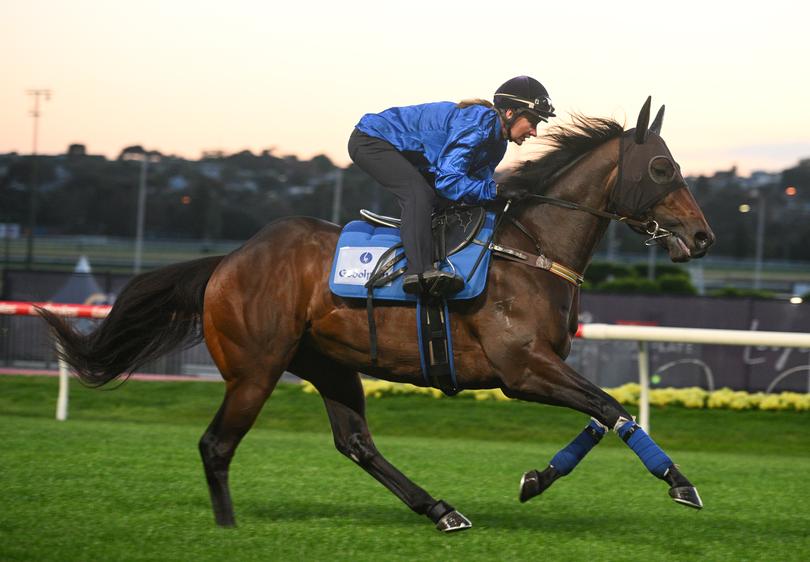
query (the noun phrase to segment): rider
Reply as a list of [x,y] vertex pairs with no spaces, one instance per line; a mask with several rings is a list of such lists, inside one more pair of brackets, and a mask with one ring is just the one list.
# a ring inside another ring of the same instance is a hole
[[451,294],[462,289],[465,283],[460,276],[437,269],[433,263],[431,213],[441,198],[468,204],[474,204],[508,194],[501,193],[493,178],[494,170],[504,156],[508,140],[521,145],[526,138],[536,136],[538,123],[556,115],[547,91],[539,81],[527,76],[519,76],[506,81],[494,94],[494,104],[482,99],[466,100],[459,103],[441,102],[387,109],[381,113],[363,115],[351,136],[348,145],[350,157],[355,163],[396,196],[401,208],[401,237],[408,262],[402,290],[409,293]]

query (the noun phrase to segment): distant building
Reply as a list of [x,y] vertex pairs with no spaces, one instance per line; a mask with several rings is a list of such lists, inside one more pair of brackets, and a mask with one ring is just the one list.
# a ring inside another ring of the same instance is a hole
[[739,184],[736,165],[727,171],[719,171],[709,178],[708,179],[708,186],[715,188],[721,188],[736,184]]
[[199,164],[199,169],[201,174],[210,179],[218,180],[222,180],[222,174],[224,166],[221,162],[204,161]]
[[774,173],[762,171],[755,171],[747,178],[739,178],[740,185],[747,188],[759,188],[768,185],[779,184],[783,173]]
[[[68,160],[87,159],[106,161],[106,157],[102,155],[88,155],[85,144],[76,143],[70,144],[65,155]],[[57,158],[63,158],[62,156]]]
[[290,185],[285,188],[286,193],[291,196],[297,196],[310,195],[314,193],[316,188],[312,185]]
[[258,185],[256,181],[252,179],[248,178],[238,178],[233,180],[228,181],[225,185],[225,189],[229,191],[237,191],[258,192]]
[[86,146],[83,144],[70,144],[67,151],[67,155],[69,158],[80,157],[86,156]]
[[175,191],[184,191],[189,187],[190,183],[186,177],[181,174],[176,174],[167,179],[167,185],[170,190]]

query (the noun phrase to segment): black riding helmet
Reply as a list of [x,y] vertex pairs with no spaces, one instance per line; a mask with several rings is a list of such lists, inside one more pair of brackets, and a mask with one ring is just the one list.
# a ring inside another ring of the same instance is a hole
[[509,109],[515,110],[512,119],[504,120],[508,131],[512,124],[521,114],[528,113],[538,120],[547,122],[550,117],[555,117],[554,109],[546,89],[540,82],[528,76],[518,76],[507,81],[496,90],[493,101],[496,108],[502,111]]

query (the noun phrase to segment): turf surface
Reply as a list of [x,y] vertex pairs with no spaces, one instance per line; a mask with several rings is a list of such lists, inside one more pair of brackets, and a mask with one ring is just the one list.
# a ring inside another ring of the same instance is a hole
[[279,386],[257,424],[241,445],[230,471],[238,528],[225,531],[214,526],[195,443],[222,399],[219,383],[160,383],[131,381],[112,393],[72,387],[70,421],[52,421],[57,381],[48,378],[0,377],[0,423],[4,429],[0,454],[0,560],[536,560],[804,560],[810,550],[810,508],[807,504],[810,443],[806,430],[808,414],[652,409],[653,435],[699,488],[707,508],[699,512],[674,504],[667,496],[666,485],[647,474],[638,459],[612,434],[571,475],[556,483],[546,494],[522,506],[516,499],[519,476],[527,469],[540,468],[587,423],[583,415],[563,410],[521,403],[476,402],[468,399],[438,400],[422,397],[393,397],[369,401],[370,423],[380,450],[405,473],[436,496],[449,501],[473,521],[473,530],[448,536],[437,533],[426,518],[415,515],[365,473],[335,451],[320,399],[289,386]]

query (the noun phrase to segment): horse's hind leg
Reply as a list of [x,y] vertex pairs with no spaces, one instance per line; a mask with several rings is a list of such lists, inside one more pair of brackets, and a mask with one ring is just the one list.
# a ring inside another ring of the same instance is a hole
[[238,444],[251,427],[283,371],[282,368],[276,373],[254,378],[236,378],[228,381],[224,401],[198,444],[203,463],[216,522],[218,525],[228,527],[235,525],[235,521],[228,481],[229,466]]
[[352,460],[393,493],[416,513],[429,517],[440,531],[451,532],[471,528],[471,522],[443,500],[436,500],[387,461],[377,449],[371,437],[365,416],[365,399],[361,382],[357,373],[325,360],[315,360],[310,356],[305,367],[303,361],[293,364],[291,370],[314,384],[323,398],[331,425],[336,449]]
[[675,502],[699,509],[703,506],[697,491],[666,454],[641,427],[637,425],[630,414],[612,397],[572,369],[550,350],[540,353],[533,353],[530,361],[531,371],[506,382],[505,393],[512,397],[569,407],[592,416],[593,420],[579,436],[555,456],[543,472],[531,471],[525,474],[521,482],[520,501],[525,501],[543,492],[558,478],[571,472],[582,459],[600,440],[608,428],[612,428],[641,460],[650,473],[670,484],[669,494]]

